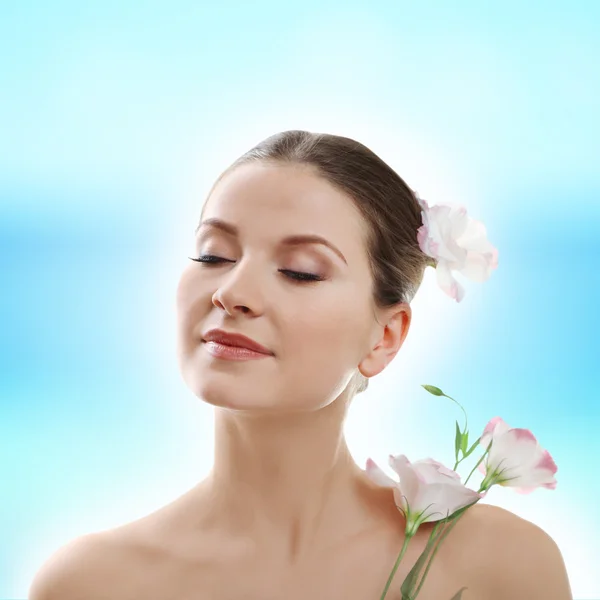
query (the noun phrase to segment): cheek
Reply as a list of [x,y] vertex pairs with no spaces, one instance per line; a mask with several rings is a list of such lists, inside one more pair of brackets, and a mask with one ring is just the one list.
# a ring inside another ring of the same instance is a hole
[[176,289],[175,306],[177,324],[179,328],[185,327],[186,323],[189,318],[189,309],[191,301],[191,292],[184,278],[181,278]]
[[183,307],[184,307],[186,302],[189,298],[190,291],[189,288],[189,279],[184,272],[180,277],[176,287],[175,296],[175,302],[178,315]]
[[201,311],[205,310],[199,300],[198,296],[199,290],[198,285],[194,283],[194,278],[188,274],[183,273],[177,285],[175,296],[175,315],[179,341],[183,346],[189,350],[200,341],[195,338],[198,336],[198,330],[202,323],[202,316]]
[[293,324],[293,328],[290,332],[295,355],[299,353],[307,357],[331,360],[332,352],[343,362],[349,357],[356,357],[361,341],[361,332],[364,327],[365,312],[348,303],[338,304],[328,310],[319,309],[303,312],[302,316],[291,318],[288,322]]
[[198,306],[200,299],[207,294],[207,287],[202,280],[198,273],[194,271],[193,266],[184,270],[181,275],[177,284],[175,294],[175,301],[178,318],[179,321],[186,316],[193,308]]
[[294,391],[293,402],[299,406],[306,406],[319,398],[323,407],[334,401],[346,388],[354,370],[360,362],[362,349],[357,313],[344,306],[336,310],[325,313],[320,311],[304,312],[302,318],[287,321],[285,355],[281,354],[280,371],[282,385]]

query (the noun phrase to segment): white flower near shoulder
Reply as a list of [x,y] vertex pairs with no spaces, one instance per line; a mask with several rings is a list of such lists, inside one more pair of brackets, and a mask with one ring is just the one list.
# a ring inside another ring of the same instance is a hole
[[486,426],[479,442],[485,449],[492,442],[491,448],[484,461],[479,465],[479,469],[485,476],[482,486],[486,490],[493,485],[497,484],[506,487],[513,487],[517,493],[527,494],[540,487],[555,489],[557,484],[555,477],[557,466],[549,452],[541,447],[533,433],[529,429],[517,428],[511,428],[502,418],[497,416],[491,419]]
[[366,473],[373,482],[379,485],[392,488],[396,505],[406,518],[406,533],[411,537],[422,523],[440,521],[460,509],[479,501],[484,495],[468,488],[461,483],[459,474],[431,458],[421,460],[411,463],[405,455],[389,455],[389,465],[397,474],[399,478],[398,482],[386,475],[371,458],[367,460]]
[[436,271],[437,282],[443,291],[459,303],[465,295],[465,289],[454,277],[452,272],[455,271],[476,282],[484,282],[490,277],[491,271],[498,267],[498,251],[487,239],[487,233],[484,223],[468,217],[465,206],[436,205],[429,207],[426,201],[421,198],[414,192],[422,209],[422,226],[418,229],[417,237],[420,248],[424,253],[438,261]]

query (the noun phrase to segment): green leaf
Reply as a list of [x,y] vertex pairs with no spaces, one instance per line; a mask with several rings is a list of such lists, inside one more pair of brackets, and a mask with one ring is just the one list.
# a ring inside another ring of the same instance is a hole
[[472,453],[479,444],[481,438],[478,438],[469,449],[464,456],[466,459]]
[[462,436],[461,443],[461,450],[464,456],[467,449],[469,433],[467,430]]
[[459,449],[461,448],[462,433],[461,432],[459,426],[458,421],[456,421],[456,425],[455,446],[455,459],[458,460]]
[[435,386],[424,384],[422,384],[422,387],[429,392],[434,395],[439,396],[445,396],[441,389]]
[[462,587],[450,600],[461,600],[463,591],[469,588],[465,587]]

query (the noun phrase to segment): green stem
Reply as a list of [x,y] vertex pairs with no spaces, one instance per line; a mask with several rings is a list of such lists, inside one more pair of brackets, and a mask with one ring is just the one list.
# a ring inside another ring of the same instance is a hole
[[492,442],[491,441],[486,450],[482,455],[473,468],[463,485],[467,486],[466,485],[468,481],[479,465],[485,457],[488,454],[492,444]]
[[384,600],[387,593],[392,582],[394,575],[397,570],[402,559],[405,553],[412,536],[405,536],[403,545],[396,561],[388,579],[382,594],[380,600]]
[[455,518],[451,524],[447,526],[445,530],[442,531],[430,558],[425,568],[425,570],[417,588],[415,591],[414,596],[411,597],[411,600],[415,600],[420,590],[423,585],[428,572],[430,568],[434,558],[442,542],[466,511],[466,508],[459,516]]
[[459,404],[456,400],[445,394],[443,395],[456,403],[461,409],[463,412],[465,416],[465,432],[467,429],[468,422],[467,418],[467,415],[465,410],[460,403]]

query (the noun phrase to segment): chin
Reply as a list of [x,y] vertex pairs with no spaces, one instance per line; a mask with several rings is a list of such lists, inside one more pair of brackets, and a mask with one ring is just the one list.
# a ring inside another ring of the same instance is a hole
[[260,383],[250,385],[240,379],[233,378],[229,381],[225,381],[221,374],[201,374],[196,373],[193,381],[185,381],[197,398],[214,407],[245,411],[252,410],[272,410],[278,407],[268,403],[268,399],[264,393],[248,394],[248,389],[263,390],[268,386]]

